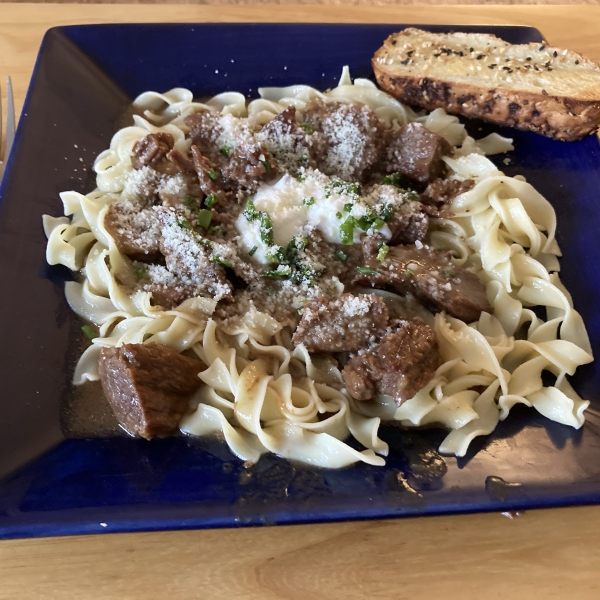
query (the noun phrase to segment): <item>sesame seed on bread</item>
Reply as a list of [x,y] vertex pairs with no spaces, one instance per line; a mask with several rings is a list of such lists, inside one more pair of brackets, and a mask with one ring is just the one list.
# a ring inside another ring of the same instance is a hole
[[578,140],[596,130],[600,124],[600,66],[574,52],[552,47],[544,43],[512,45],[493,35],[466,33],[435,34],[414,28],[409,28],[388,37],[372,58],[372,64],[378,84],[384,90],[404,102],[431,110],[440,107],[451,113],[536,132],[549,137],[566,141]]

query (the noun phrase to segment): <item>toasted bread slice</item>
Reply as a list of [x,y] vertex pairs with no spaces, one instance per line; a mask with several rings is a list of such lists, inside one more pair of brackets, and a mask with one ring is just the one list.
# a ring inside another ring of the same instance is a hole
[[460,33],[436,34],[413,28],[408,28],[387,38],[372,60],[375,76],[381,88],[407,104],[420,106],[430,110],[441,107],[449,112],[535,132],[557,139],[568,141],[577,140],[596,130],[600,124],[600,66],[576,53],[542,44],[512,45],[493,35]]

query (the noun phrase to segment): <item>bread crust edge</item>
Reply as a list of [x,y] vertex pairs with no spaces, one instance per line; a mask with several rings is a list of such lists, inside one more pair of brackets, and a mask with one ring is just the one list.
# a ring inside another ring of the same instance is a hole
[[424,76],[403,75],[394,74],[377,61],[378,53],[372,58],[372,65],[378,85],[385,91],[406,104],[431,110],[442,108],[448,113],[457,114],[523,130],[532,131],[551,138],[566,141],[576,141],[595,131],[600,123],[600,102],[579,100],[549,95],[543,91],[539,93],[520,91],[512,92],[506,89],[493,87],[486,89],[466,83],[445,81]]

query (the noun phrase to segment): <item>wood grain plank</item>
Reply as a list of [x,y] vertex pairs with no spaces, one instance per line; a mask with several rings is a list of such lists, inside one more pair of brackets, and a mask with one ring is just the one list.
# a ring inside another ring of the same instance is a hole
[[487,600],[576,598],[580,600],[597,600],[600,588],[597,566],[600,562],[600,507],[533,511],[512,521],[498,514],[485,514],[322,525],[110,535],[0,542],[0,600],[54,598],[64,600],[155,599],[204,598],[212,600],[254,599],[259,600],[297,600],[430,599]]
[[[0,600],[58,599],[62,600],[187,599],[316,600],[343,599],[480,600],[575,598],[585,600],[600,598],[600,544],[600,507],[533,511],[513,521],[497,514],[468,515],[388,521],[228,530],[165,532],[4,541],[0,543]],[[519,24],[537,26],[552,43],[579,51],[600,62],[597,33],[600,29],[600,6],[457,6],[376,6],[170,5],[60,5],[1,4],[0,9],[0,81],[11,73],[20,109],[42,36],[49,27],[61,24],[112,22],[215,21],[399,22]]]

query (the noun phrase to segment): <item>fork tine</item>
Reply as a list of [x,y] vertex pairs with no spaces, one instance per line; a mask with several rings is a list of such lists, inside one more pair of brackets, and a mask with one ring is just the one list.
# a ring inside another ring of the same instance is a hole
[[15,120],[14,97],[10,75],[7,79],[7,103],[6,128],[5,151],[5,163],[8,158],[12,147],[15,135]]
[[[3,145],[3,138],[2,131],[3,133],[2,114],[2,87],[0,83],[0,159],[2,159],[3,155],[2,147]],[[2,173],[2,161],[0,161],[0,179],[1,181]]]
[[2,156],[2,161],[0,161],[0,181],[1,183],[5,170],[7,160],[13,144],[15,132],[15,119],[14,102],[11,79],[8,76],[7,81],[7,106],[6,110],[7,116],[6,129],[6,133],[4,141],[4,149],[3,154],[1,145],[2,141],[2,104],[0,98],[0,156]]

